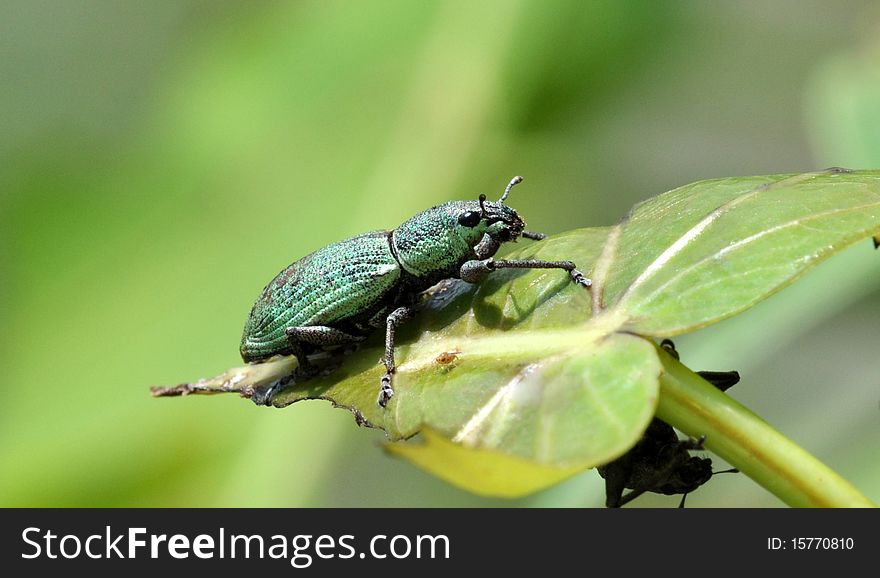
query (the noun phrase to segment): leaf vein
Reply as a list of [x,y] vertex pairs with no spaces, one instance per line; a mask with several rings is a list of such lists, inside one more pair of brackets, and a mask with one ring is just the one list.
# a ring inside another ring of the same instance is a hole
[[833,209],[795,220],[780,224],[742,239],[706,256],[687,267],[678,271],[665,282],[645,296],[641,303],[647,303],[653,301],[670,286],[692,271],[702,266],[707,262],[718,259],[743,248],[766,236],[794,226],[801,226],[809,222],[836,214],[859,211],[873,207],[880,206],[880,202],[876,202],[843,209]]
[[753,188],[747,192],[726,202],[710,212],[695,225],[686,231],[651,263],[644,270],[623,292],[617,302],[621,303],[631,295],[635,290],[658,272],[667,263],[722,216],[738,205],[755,197],[760,193],[809,178],[812,178],[822,173],[806,173],[786,178],[772,183],[766,183]]

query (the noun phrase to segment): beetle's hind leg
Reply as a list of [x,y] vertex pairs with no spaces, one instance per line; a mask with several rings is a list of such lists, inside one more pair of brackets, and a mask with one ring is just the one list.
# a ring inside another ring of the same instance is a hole
[[326,326],[305,326],[301,327],[290,327],[286,329],[286,333],[293,347],[294,342],[298,344],[305,343],[318,346],[324,346],[343,345],[363,341],[365,337],[352,335],[337,329]]
[[299,326],[297,327],[288,327],[285,331],[288,337],[291,351],[297,358],[300,370],[306,374],[312,373],[312,366],[305,354],[302,344],[307,344],[320,347],[348,344],[363,341],[364,337],[352,335],[328,326]]
[[402,323],[410,318],[414,315],[414,308],[403,306],[397,308],[389,314],[386,320],[386,335],[385,354],[383,360],[387,371],[380,381],[380,388],[377,403],[380,407],[385,408],[393,395],[394,391],[392,385],[392,377],[396,369],[394,357],[394,341],[396,328]]
[[275,396],[290,385],[295,384],[298,378],[312,375],[313,371],[307,356],[300,342],[291,337],[288,329],[289,350],[297,359],[297,366],[293,373],[273,382],[265,389],[261,388],[255,390],[251,398],[256,405],[265,406],[272,406]]
[[290,327],[285,330],[288,338],[290,352],[297,358],[298,366],[294,374],[273,383],[259,398],[255,397],[254,401],[259,405],[271,405],[274,396],[299,378],[307,378],[312,377],[320,373],[321,369],[314,366],[309,360],[302,344],[307,344],[321,347],[325,346],[344,345],[363,341],[365,337],[352,335],[337,329],[325,326],[306,326],[304,327]]
[[492,258],[481,260],[466,261],[460,270],[460,278],[466,282],[477,283],[481,281],[490,273],[499,269],[506,268],[530,269],[539,268],[562,269],[567,271],[574,282],[586,288],[590,288],[592,284],[591,280],[578,271],[574,263],[570,261],[548,261],[528,259],[524,260],[496,260]]

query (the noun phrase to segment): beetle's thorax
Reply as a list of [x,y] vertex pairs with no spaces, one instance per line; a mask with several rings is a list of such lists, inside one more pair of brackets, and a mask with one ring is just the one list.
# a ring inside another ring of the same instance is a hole
[[[459,269],[465,261],[479,258],[473,249],[488,235],[496,241],[495,245],[517,239],[525,226],[514,210],[500,203],[486,202],[481,205],[478,201],[451,201],[424,211],[409,219],[392,232],[391,240],[392,250],[404,271],[418,279],[433,283],[444,278],[457,277]],[[471,227],[466,218],[463,225],[461,216],[469,212],[476,213],[482,218]],[[490,255],[481,255],[480,259]]]

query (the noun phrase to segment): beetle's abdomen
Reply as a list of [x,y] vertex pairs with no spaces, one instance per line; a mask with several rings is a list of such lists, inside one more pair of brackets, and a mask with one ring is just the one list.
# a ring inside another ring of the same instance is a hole
[[279,273],[264,289],[260,297],[254,305],[245,326],[240,349],[243,359],[247,362],[263,359],[286,351],[289,346],[286,331],[287,327],[321,326],[345,327],[348,332],[357,328],[345,323],[354,319],[365,319],[385,306],[386,297],[396,286],[401,274],[399,266],[391,252],[387,232],[375,231],[330,245],[300,259]]

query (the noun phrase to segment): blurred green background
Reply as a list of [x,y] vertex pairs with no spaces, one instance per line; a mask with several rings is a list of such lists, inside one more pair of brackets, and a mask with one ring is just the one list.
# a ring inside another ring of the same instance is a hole
[[[806,171],[834,165],[880,169],[880,7],[869,0],[837,3],[804,0],[719,2],[600,2],[525,0],[483,2],[182,0],[153,2],[3,0],[0,14],[0,506],[599,506],[604,502],[603,482],[592,469],[540,494],[516,501],[484,499],[459,490],[381,452],[382,432],[357,428],[350,414],[317,400],[281,410],[258,408],[234,396],[151,399],[148,387],[208,377],[240,363],[237,347],[247,312],[261,289],[284,265],[321,245],[373,228],[391,228],[421,209],[445,200],[497,194],[514,173],[527,176],[511,200],[533,229],[549,232],[615,223],[633,203],[676,186],[708,177]],[[880,254],[865,242],[832,259],[791,287],[745,314],[676,341],[685,363],[696,369],[739,369],[744,378],[731,393],[851,481],[873,500],[880,501],[880,357],[876,352],[880,314]],[[779,506],[781,502],[740,474],[716,478],[689,498],[689,506]],[[640,506],[675,506],[677,498],[647,496]]]

